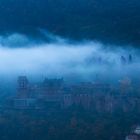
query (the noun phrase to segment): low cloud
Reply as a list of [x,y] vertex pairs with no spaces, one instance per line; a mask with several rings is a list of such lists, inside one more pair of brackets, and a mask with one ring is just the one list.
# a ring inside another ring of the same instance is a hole
[[[123,77],[137,77],[140,69],[139,57],[138,56],[138,51],[130,47],[112,46],[104,46],[102,43],[90,41],[83,41],[79,43],[78,42],[68,43],[71,41],[63,39],[59,37],[55,37],[55,41],[51,43],[46,43],[44,42],[40,44],[38,43],[36,44],[34,40],[27,37],[23,35],[18,34],[14,34],[6,37],[0,37],[0,75],[11,76],[25,75],[35,77],[39,77],[43,76],[50,77],[63,77],[67,79],[75,80],[88,81],[93,81],[98,77],[99,80],[109,81],[114,80],[118,80]],[[12,47],[15,45],[16,47]],[[18,45],[21,47],[17,47]],[[53,38],[53,36],[50,37]],[[22,48],[21,46],[22,43]]]

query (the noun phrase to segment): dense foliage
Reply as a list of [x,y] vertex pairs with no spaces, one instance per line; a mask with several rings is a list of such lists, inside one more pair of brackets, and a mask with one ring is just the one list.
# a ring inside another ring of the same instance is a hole
[[57,111],[53,112],[45,111],[25,110],[27,111],[11,110],[3,111],[1,112],[0,121],[0,139],[3,140],[38,140],[73,140],[81,139],[82,140],[91,140],[89,139],[96,140],[124,140],[126,135],[130,132],[132,126],[140,122],[140,118],[139,117],[140,113],[136,112],[132,112],[124,113],[124,112],[106,113],[88,112],[81,109],[75,109],[71,108],[71,109],[57,112]]

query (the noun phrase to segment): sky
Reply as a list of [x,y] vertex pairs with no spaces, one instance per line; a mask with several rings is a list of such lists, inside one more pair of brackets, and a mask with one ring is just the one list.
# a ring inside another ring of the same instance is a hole
[[39,30],[40,29],[47,30],[52,33],[63,37],[64,38],[70,38],[74,40],[78,40],[89,39],[99,41],[103,43],[117,45],[134,45],[134,47],[139,47],[140,43],[140,9],[139,11],[140,4],[140,0],[80,0],[0,0],[0,34],[4,35],[6,34],[18,32],[18,33],[25,34],[28,36],[33,37],[39,40],[47,40]]

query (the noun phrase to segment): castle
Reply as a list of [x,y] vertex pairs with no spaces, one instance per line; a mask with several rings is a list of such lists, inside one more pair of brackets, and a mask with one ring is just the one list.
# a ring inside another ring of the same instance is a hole
[[133,88],[129,79],[128,78],[120,81],[119,86],[117,87],[112,87],[112,85],[103,83],[97,83],[87,82],[79,83],[72,85],[68,84],[67,86],[62,78],[58,79],[51,79],[45,78],[42,83],[34,84],[30,83],[27,77],[25,76],[19,76],[18,79],[17,93],[15,97],[13,98],[12,99],[12,104],[11,106],[16,109],[51,109],[49,108],[58,109],[66,109],[74,106],[75,107],[82,107],[83,109],[90,110],[95,110],[99,112],[103,112],[105,111],[112,112],[119,109],[119,110],[126,111],[124,112],[130,111],[136,108],[140,108],[140,99],[136,96],[140,93],[136,92],[136,87],[135,90],[135,95],[133,89]]
[[[14,109],[15,108],[19,109],[34,108],[40,108],[52,106],[63,108],[65,108],[69,107],[73,105],[80,105],[84,107],[84,108],[88,108],[90,107],[92,102],[101,96],[106,92],[109,92],[110,88],[111,87],[107,84],[87,83],[81,83],[74,85],[67,85],[65,84],[63,79],[49,79],[45,78],[43,82],[38,84],[30,84],[28,78],[25,76],[19,76],[18,79],[17,95],[16,96],[13,100]],[[97,93],[98,93],[98,97],[96,96],[97,97],[93,96]]]

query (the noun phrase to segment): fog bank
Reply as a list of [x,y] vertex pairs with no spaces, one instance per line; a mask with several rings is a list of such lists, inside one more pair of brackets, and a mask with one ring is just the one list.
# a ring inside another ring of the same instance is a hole
[[[69,40],[63,39],[57,36],[54,36],[55,40],[54,42],[48,43],[44,42],[38,43],[34,40],[20,34],[13,34],[6,37],[0,37],[0,75],[9,77],[13,76],[24,75],[35,77],[61,77],[73,79],[73,80],[92,81],[96,79],[103,80],[110,80],[114,79],[115,80],[124,77],[137,77],[140,69],[140,63],[138,55],[139,54],[138,50],[134,49],[133,47],[123,46],[106,46],[99,42],[89,41],[73,42],[73,43]],[[13,46],[15,43],[16,47]],[[50,37],[53,38],[53,36]]]

